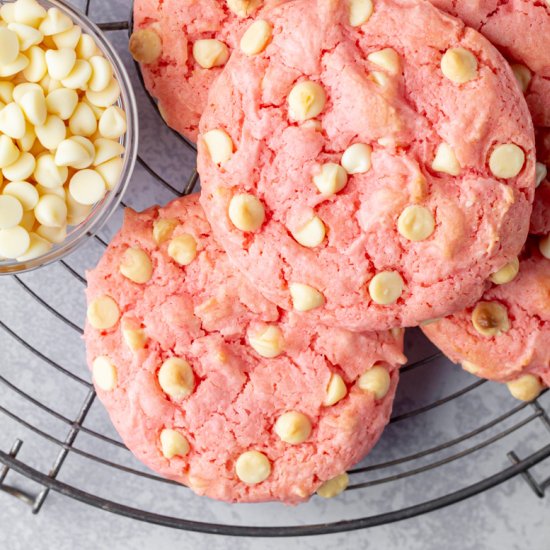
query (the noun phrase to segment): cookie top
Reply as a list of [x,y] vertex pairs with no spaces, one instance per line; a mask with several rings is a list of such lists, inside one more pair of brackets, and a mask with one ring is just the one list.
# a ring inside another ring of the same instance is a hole
[[192,141],[196,141],[200,116],[206,103],[209,89],[221,71],[231,52],[238,45],[242,34],[251,23],[254,16],[262,9],[283,2],[281,0],[134,0],[134,31],[130,40],[130,52],[140,64],[145,84],[149,93],[157,99],[160,112],[168,125]]
[[[476,305],[461,312],[423,327],[424,333],[453,361],[461,364],[467,370],[481,377],[502,382],[511,382],[510,390],[529,381],[531,389],[536,379],[539,393],[542,381],[546,387],[550,384],[550,243],[546,240],[533,238],[528,245],[528,250],[521,262],[513,262],[494,279],[499,282],[512,281],[505,284],[493,284]],[[525,396],[530,399],[537,396],[531,393]]]
[[273,39],[253,56],[237,49],[212,90],[200,126],[198,163],[203,191],[201,200],[218,240],[241,269],[266,296],[287,310],[307,311],[308,318],[354,330],[381,329],[391,326],[407,326],[460,309],[479,298],[489,275],[518,254],[526,238],[533,194],[535,162],[532,122],[509,66],[484,37],[426,3],[413,0],[377,0],[372,10],[360,11],[371,2],[296,0],[265,13]]
[[[549,1],[535,2],[531,0],[470,0],[466,1],[446,0],[430,0],[434,5],[460,18],[467,24],[485,35],[511,63],[515,74],[529,106],[535,126],[540,126],[540,142],[548,135],[550,124],[550,5]],[[539,164],[537,181],[539,188],[537,189],[530,231],[535,234],[544,234],[550,232],[550,181],[547,176],[550,163],[548,159],[548,148],[541,144],[537,151]]]
[[127,210],[123,228],[109,246],[97,268],[87,274],[88,320],[85,331],[88,358],[97,392],[127,446],[150,467],[165,476],[190,486],[194,491],[220,500],[244,502],[274,500],[293,502],[305,500],[326,481],[336,477],[362,458],[378,439],[388,421],[398,378],[398,365],[404,362],[402,331],[362,334],[307,324],[298,316],[283,312],[264,298],[235,270],[214,239],[195,195],[140,214]]

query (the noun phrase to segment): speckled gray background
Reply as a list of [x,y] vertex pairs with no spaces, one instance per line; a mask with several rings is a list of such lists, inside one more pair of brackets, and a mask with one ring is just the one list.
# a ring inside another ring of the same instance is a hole
[[[82,432],[74,443],[79,452],[71,452],[59,474],[59,480],[95,495],[147,511],[199,521],[235,525],[300,525],[374,516],[424,502],[473,484],[510,466],[507,453],[514,450],[522,459],[549,444],[550,435],[534,406],[519,407],[502,386],[486,383],[476,386],[476,379],[440,359],[403,372],[392,423],[363,466],[371,466],[418,454],[479,430],[478,434],[434,453],[352,475],[352,483],[385,481],[379,484],[351,491],[329,502],[314,497],[310,503],[294,508],[276,504],[229,506],[193,496],[188,490],[121,471],[86,457],[82,453],[142,472],[146,471],[127,451]],[[550,495],[540,500],[520,477],[468,500],[422,516],[353,533],[285,540],[246,539],[201,535],[142,523],[91,507],[52,492],[38,516],[32,516],[26,504],[0,492],[0,550],[138,549],[205,548],[216,549],[345,548],[424,550],[550,549]],[[0,277],[0,450],[7,452],[17,437],[24,441],[18,459],[41,472],[48,472],[60,449],[56,441],[66,438],[69,421],[74,420],[89,389],[53,368],[49,360],[89,382],[80,335],[67,321],[81,327],[85,312],[82,283],[60,263],[16,279]],[[193,153],[166,129],[144,95],[126,50],[127,35],[123,30],[109,33],[130,71],[138,97],[142,135],[140,143],[140,159],[180,191],[184,187],[194,165]],[[175,195],[139,164],[124,201],[138,210],[156,202],[165,203]],[[91,16],[101,22],[127,20],[130,1],[91,0]],[[104,247],[93,239],[67,259],[67,264],[81,275],[98,260]],[[118,440],[101,405],[95,401],[84,424],[85,428]],[[407,349],[412,362],[435,352],[417,331],[409,333]],[[11,471],[5,482],[33,495],[41,489],[38,485]],[[122,211],[120,207],[100,236],[107,241],[120,224]],[[550,476],[550,458],[530,470],[539,482]],[[20,344],[18,336],[44,356],[40,358]],[[540,398],[540,407],[550,410],[550,394]],[[57,310],[66,320],[56,318],[47,307]],[[18,394],[19,390],[32,397],[36,403]],[[59,416],[40,409],[39,402]],[[44,303],[36,302],[31,293],[37,294]],[[84,9],[85,0],[73,2]],[[23,423],[43,432],[38,434]],[[432,465],[426,472],[414,472]]]

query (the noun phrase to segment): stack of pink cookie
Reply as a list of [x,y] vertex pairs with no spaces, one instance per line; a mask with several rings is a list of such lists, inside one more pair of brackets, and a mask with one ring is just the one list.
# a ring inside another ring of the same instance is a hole
[[[167,123],[197,144],[202,193],[146,212],[127,214],[124,226],[88,279],[87,353],[98,393],[127,446],[151,468],[212,498],[244,502],[276,500],[293,503],[308,499],[315,492],[328,498],[341,492],[348,484],[347,470],[373,447],[388,422],[403,357],[402,328],[421,325],[452,359],[491,379],[509,381],[517,398],[533,398],[549,380],[549,237],[538,238],[525,247],[528,232],[548,233],[546,168],[550,146],[544,90],[550,73],[543,47],[519,39],[524,24],[549,39],[550,7],[534,3],[529,9],[493,0],[468,3],[468,12],[456,14],[497,42],[513,67],[482,34],[424,0],[163,0],[137,0],[130,48]],[[537,126],[537,143],[529,106]]]

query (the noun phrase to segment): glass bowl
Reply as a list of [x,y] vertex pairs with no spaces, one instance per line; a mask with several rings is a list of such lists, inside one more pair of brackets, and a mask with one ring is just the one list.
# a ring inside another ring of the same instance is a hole
[[[34,259],[20,262],[15,260],[0,259],[0,275],[19,273],[33,270],[49,264],[63,258],[80,246],[88,239],[98,232],[118,206],[131,178],[137,157],[138,141],[138,120],[136,100],[128,74],[119,56],[102,31],[89,18],[61,0],[37,0],[44,8],[56,7],[69,16],[75,24],[80,26],[83,32],[93,37],[98,47],[113,66],[114,74],[120,86],[121,92],[117,105],[125,111],[127,120],[127,132],[119,141],[125,148],[123,169],[118,183],[114,188],[107,192],[104,198],[94,206],[87,218],[80,225],[68,227],[66,239],[61,244],[54,244],[48,252]],[[10,3],[14,0],[0,0],[0,5]]]

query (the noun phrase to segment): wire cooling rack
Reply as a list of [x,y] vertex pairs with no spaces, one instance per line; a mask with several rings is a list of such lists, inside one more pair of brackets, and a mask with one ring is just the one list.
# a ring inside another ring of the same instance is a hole
[[[278,504],[229,505],[194,496],[190,490],[154,475],[134,459],[117,436],[96,397],[86,365],[81,335],[85,309],[84,294],[85,270],[94,266],[121,221],[122,207],[107,226],[86,245],[59,263],[25,275],[0,278],[0,492],[0,499],[17,498],[38,514],[52,491],[114,513],[144,521],[192,531],[243,536],[294,536],[332,533],[369,527],[417,516],[474,496],[521,475],[537,496],[542,498],[550,485],[550,420],[550,395],[546,392],[530,405],[514,401],[502,386],[479,380],[451,366],[416,330],[407,335],[407,352],[411,361],[404,367],[392,421],[372,454],[350,472],[351,486],[337,499],[325,501],[317,497],[295,509]],[[72,2],[92,17],[110,36],[131,71],[139,102],[142,139],[136,172],[122,205],[140,209],[198,190],[194,147],[165,126],[151,98],[145,93],[139,72],[127,54],[129,0],[85,0]]]

